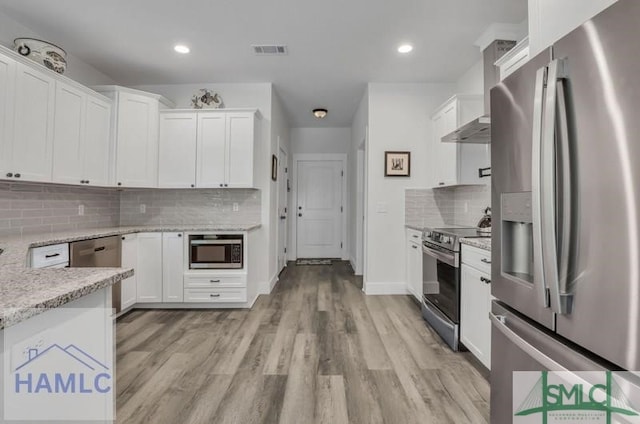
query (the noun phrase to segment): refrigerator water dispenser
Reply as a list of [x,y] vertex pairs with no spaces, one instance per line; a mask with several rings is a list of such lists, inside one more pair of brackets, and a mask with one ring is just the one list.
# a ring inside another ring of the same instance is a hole
[[529,283],[533,283],[533,231],[531,207],[531,192],[523,192],[519,193],[502,193],[501,198],[501,235],[502,267],[501,272],[504,277]]

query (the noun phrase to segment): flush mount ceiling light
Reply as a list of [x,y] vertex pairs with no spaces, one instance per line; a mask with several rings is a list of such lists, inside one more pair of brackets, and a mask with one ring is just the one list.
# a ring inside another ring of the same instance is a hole
[[399,53],[401,53],[405,54],[410,52],[413,50],[413,46],[410,44],[402,44],[397,49]]
[[190,52],[190,48],[188,46],[179,44],[174,46],[174,50],[178,53],[183,54],[187,54]]
[[325,118],[328,112],[327,109],[322,108],[318,108],[313,110],[313,114],[316,118],[321,119]]

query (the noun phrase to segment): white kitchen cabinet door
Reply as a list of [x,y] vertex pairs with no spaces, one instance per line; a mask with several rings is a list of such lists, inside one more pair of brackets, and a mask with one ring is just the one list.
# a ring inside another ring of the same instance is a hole
[[163,302],[182,302],[184,295],[184,285],[183,281],[184,267],[184,238],[182,233],[162,233],[162,240],[163,247],[162,264],[163,298]]
[[111,130],[111,118],[112,108],[111,103],[95,96],[88,95],[86,105],[86,116],[84,136],[83,176],[86,184],[98,186],[109,186],[109,175],[111,164],[110,155],[112,143]]
[[12,146],[11,169],[13,179],[20,180],[43,182],[50,182],[52,177],[52,158],[54,127],[55,88],[56,82],[50,75],[17,62],[16,67],[16,84],[15,99],[14,134]]
[[138,249],[137,234],[129,234],[122,236],[122,243],[121,264],[122,268],[134,268],[134,275],[122,281],[121,286],[121,310],[123,311],[134,305],[137,301],[137,284],[138,262]]
[[226,115],[222,113],[202,113],[198,113],[197,136],[197,172],[196,185],[200,188],[222,188],[226,183],[226,164],[227,160],[226,145]]
[[489,370],[491,367],[491,323],[489,319],[489,315],[491,300],[491,289],[489,276],[467,265],[462,264],[461,269],[461,296],[460,329],[461,341]]
[[411,238],[411,234],[409,234],[409,239],[407,243],[407,280],[408,289],[413,296],[420,302],[422,299],[422,251],[420,241],[416,242]]
[[238,188],[250,188],[254,186],[253,177],[253,160],[254,154],[253,149],[255,136],[254,131],[255,113],[227,113],[227,148],[226,146],[228,157],[225,187]]
[[158,153],[158,135],[159,103],[157,99],[141,95],[124,92],[119,92],[118,96],[117,143],[117,154],[116,177],[117,185],[123,187],[157,187]]
[[57,82],[55,100],[52,178],[52,182],[68,184],[81,184],[84,180],[85,132],[86,112],[86,93],[72,86],[61,82]]
[[162,266],[162,233],[139,233],[137,237],[138,239],[138,256],[136,272],[137,274],[137,303],[157,303],[162,302],[163,295]]
[[197,128],[197,116],[195,112],[175,113],[161,113],[160,118],[159,159],[159,174],[158,187],[163,188],[195,188],[196,176],[196,150]]
[[6,56],[0,55],[0,179],[8,178],[7,173],[13,173],[11,161],[13,148],[14,102],[14,96],[16,72],[16,62]]

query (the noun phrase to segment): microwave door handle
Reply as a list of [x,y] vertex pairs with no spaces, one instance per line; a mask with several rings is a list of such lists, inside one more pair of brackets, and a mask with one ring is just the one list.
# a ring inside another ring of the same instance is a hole
[[569,291],[569,263],[572,232],[572,194],[570,136],[568,123],[567,92],[567,72],[566,61],[560,59],[557,77],[557,96],[556,145],[556,157],[558,161],[558,174],[556,178],[560,181],[559,189],[561,194],[562,209],[557,219],[557,227],[559,232],[558,249],[558,264],[559,270],[557,284],[552,291],[552,299],[557,298],[559,308],[556,312],[562,314],[570,314],[573,299],[573,295]]
[[534,286],[537,290],[540,303],[544,307],[549,307],[549,296],[547,286],[545,281],[543,247],[542,240],[542,224],[541,220],[542,214],[541,188],[542,170],[541,171],[543,109],[545,90],[545,82],[547,78],[547,67],[541,67],[536,74],[533,115],[532,152],[532,212],[533,234],[533,258],[534,274],[533,278]]

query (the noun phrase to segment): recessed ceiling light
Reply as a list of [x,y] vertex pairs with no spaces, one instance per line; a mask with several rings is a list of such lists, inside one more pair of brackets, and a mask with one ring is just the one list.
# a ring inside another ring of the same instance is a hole
[[327,109],[319,108],[313,110],[313,114],[316,118],[321,119],[325,118],[328,112]]
[[398,47],[398,52],[401,53],[405,54],[410,52],[413,50],[413,46],[409,44],[403,44]]
[[179,44],[174,46],[174,50],[179,53],[183,54],[187,54],[190,52],[190,48],[188,46]]

